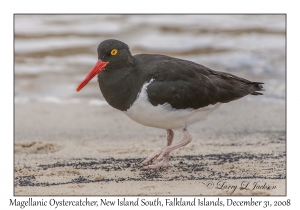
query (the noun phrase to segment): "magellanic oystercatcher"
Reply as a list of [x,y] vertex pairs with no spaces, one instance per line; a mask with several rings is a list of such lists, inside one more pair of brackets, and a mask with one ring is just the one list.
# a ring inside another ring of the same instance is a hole
[[[98,80],[100,89],[108,104],[121,111],[130,118],[135,121],[146,126],[166,129],[167,133],[167,145],[151,155],[142,162],[144,169],[157,169],[169,167],[169,158],[170,152],[188,144],[192,139],[187,130],[188,126],[203,119],[220,105],[240,98],[249,94],[254,95],[262,95],[259,91],[263,91],[262,83],[249,81],[231,74],[212,70],[202,65],[193,62],[164,55],[154,54],[144,54],[132,55],[127,44],[117,40],[109,39],[100,43],[97,49],[98,55],[98,61],[85,78],[78,86],[77,91],[81,90],[94,76],[98,74]],[[182,129],[184,136],[182,140],[177,143],[172,145],[173,138],[174,134],[172,129]]]

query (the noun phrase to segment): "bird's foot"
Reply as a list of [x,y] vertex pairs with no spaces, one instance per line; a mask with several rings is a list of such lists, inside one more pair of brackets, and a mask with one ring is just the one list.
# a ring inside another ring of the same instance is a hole
[[[179,142],[174,145],[171,145],[173,137],[173,131],[168,131],[168,136],[171,137],[166,139],[168,139],[168,143],[167,146],[159,150],[152,154],[141,163],[145,166],[141,168],[144,169],[155,169],[166,168],[170,166],[169,161],[170,152],[183,146],[187,145],[192,139],[186,128],[183,129],[184,137],[180,142]],[[151,165],[148,164],[151,162]]]
[[[157,151],[152,154],[141,163],[144,165],[143,169],[154,169],[167,168],[170,166],[169,161],[170,152],[166,152],[166,148],[172,144],[174,133],[171,129],[167,129],[167,147],[165,147]],[[151,165],[150,163],[151,161]]]
[[146,165],[151,161],[156,159],[161,153],[163,149],[163,148],[153,153],[142,162],[141,163],[141,164]]
[[[145,166],[143,166],[142,169],[165,169],[169,167],[170,167],[169,160],[169,158],[170,152],[165,152],[165,148],[163,148],[159,150],[152,154],[141,163]],[[151,163],[151,164],[148,163],[152,162]]]
[[155,161],[153,164],[149,165],[145,164],[144,165],[141,169],[146,169],[144,170],[151,169],[162,170],[166,169],[170,167],[169,160],[169,158],[165,157],[160,161],[159,162]]

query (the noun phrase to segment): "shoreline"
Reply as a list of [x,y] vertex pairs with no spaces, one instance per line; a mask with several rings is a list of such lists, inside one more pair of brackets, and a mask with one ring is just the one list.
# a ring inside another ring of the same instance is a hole
[[[35,103],[15,104],[15,153],[14,164],[15,186],[14,195],[119,195],[286,195],[286,155],[285,104],[277,103],[273,101],[262,101],[257,98],[249,100],[245,98],[221,106],[209,115],[207,119],[188,128],[194,140],[186,146],[171,153],[170,168],[164,171],[145,171],[139,170],[139,163],[153,152],[165,145],[165,131],[140,125],[132,121],[122,113],[108,106],[93,106],[86,104],[74,104],[62,105],[46,103]],[[262,186],[276,186],[275,189],[265,189],[241,190],[241,181],[258,182]],[[208,189],[203,183],[211,182],[216,186],[219,181],[225,181],[228,189]],[[183,134],[179,131],[175,131],[175,142],[181,139]],[[233,193],[233,186],[237,186]]]

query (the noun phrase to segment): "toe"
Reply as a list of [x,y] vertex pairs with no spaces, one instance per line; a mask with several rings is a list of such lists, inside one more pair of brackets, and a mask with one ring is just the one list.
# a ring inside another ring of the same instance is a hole
[[170,165],[169,166],[169,161],[164,158],[164,159],[157,163],[152,165],[143,166],[141,169],[147,170],[152,169],[158,170],[159,169],[167,169]]

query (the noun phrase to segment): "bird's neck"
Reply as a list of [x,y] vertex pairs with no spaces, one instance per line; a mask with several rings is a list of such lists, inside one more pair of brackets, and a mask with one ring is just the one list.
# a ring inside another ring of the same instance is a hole
[[143,84],[141,81],[139,82],[137,74],[131,66],[127,68],[118,69],[110,70],[105,70],[98,74],[98,78],[99,86],[103,96],[110,105],[118,110],[125,111],[130,108],[130,107],[136,99],[137,96],[140,91]]

